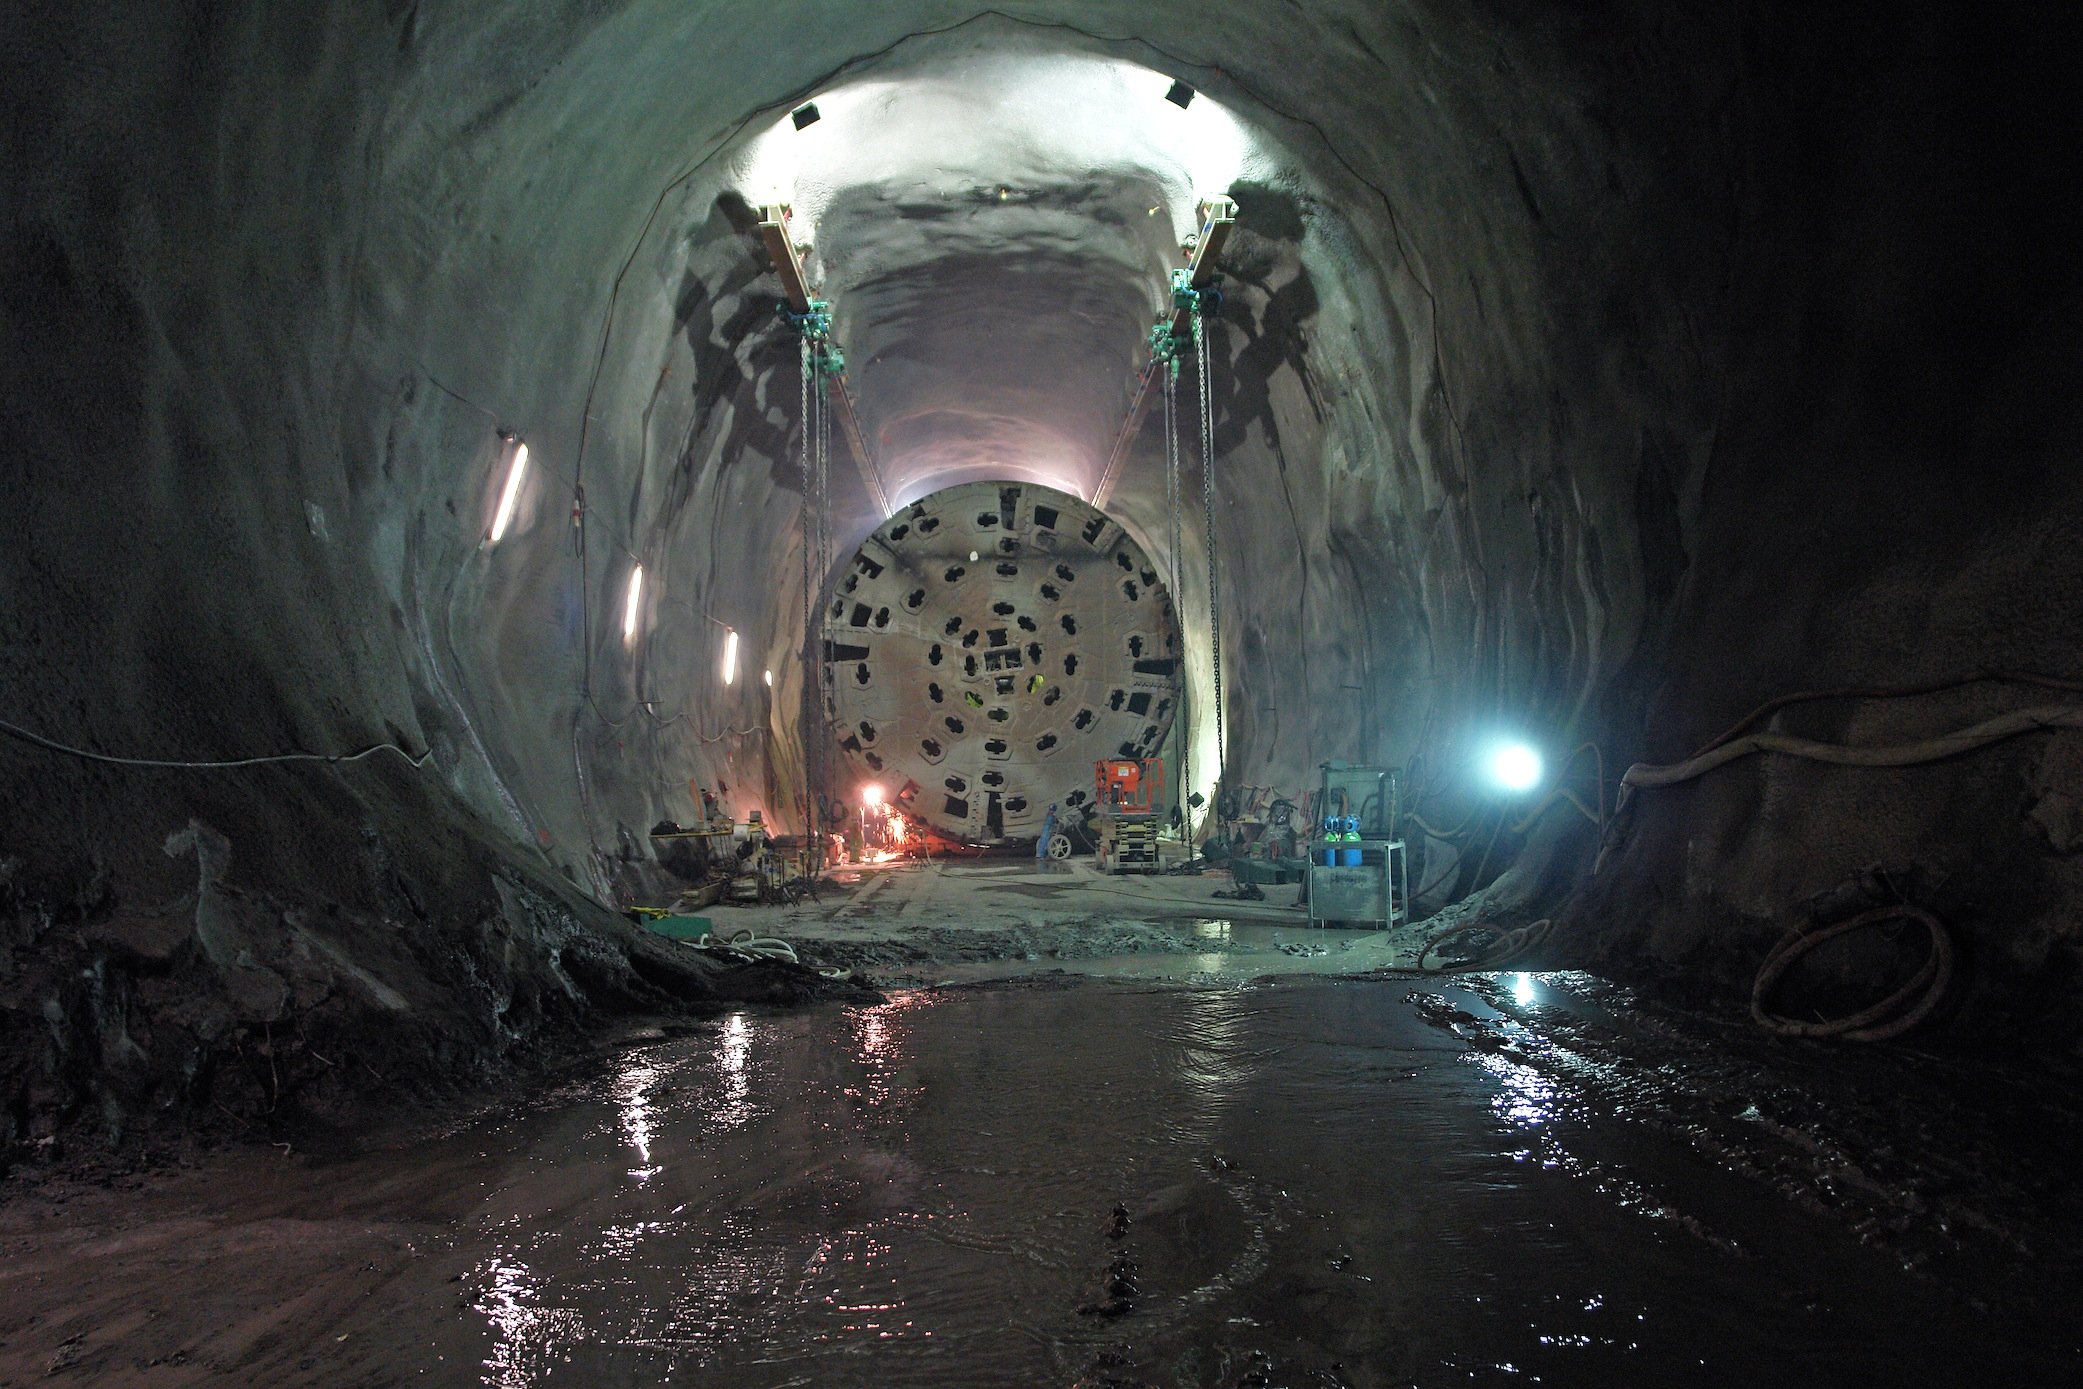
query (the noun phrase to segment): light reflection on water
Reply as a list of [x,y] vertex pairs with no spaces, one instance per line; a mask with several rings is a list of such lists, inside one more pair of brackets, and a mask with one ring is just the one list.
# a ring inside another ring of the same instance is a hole
[[1563,1094],[1558,1086],[1532,1067],[1495,1055],[1483,1055],[1475,1062],[1498,1079],[1501,1088],[1491,1102],[1492,1110],[1508,1123],[1525,1128],[1538,1128],[1550,1119]]
[[742,1128],[758,1116],[750,1097],[751,1027],[744,1012],[733,1012],[723,1020],[716,1052],[716,1065],[721,1081],[721,1091],[715,1102],[705,1106],[710,1121],[719,1131]]
[[[1565,1052],[1507,1018],[1497,1046],[1463,1048],[1417,1018],[1397,990],[1296,984],[1265,988],[901,994],[878,1006],[725,1017],[717,1034],[616,1057],[591,1089],[517,1119],[512,1197],[457,1227],[475,1292],[451,1349],[496,1389],[538,1385],[937,1386],[1133,1383],[1234,1386],[1262,1351],[1295,1383],[1433,1382],[1441,1371],[1524,1382],[1768,1382],[1823,1352],[1780,1337],[1787,1278],[1857,1288],[1874,1270],[1780,1232],[1802,1261],[1785,1267],[1722,1240],[1698,1167],[1656,1168],[1613,1139],[1600,1064],[1549,1065]],[[1851,1355],[1945,1322],[1881,1307],[1851,1330],[1833,1325],[1828,1381]],[[1090,1314],[1118,1254],[1134,1257],[1137,1297],[1119,1320]],[[1108,1236],[1115,1204],[1130,1215],[1124,1234]]]
[[854,1058],[860,1070],[859,1078],[844,1089],[846,1094],[872,1108],[895,1111],[914,1095],[899,1083],[910,1059],[907,1050],[914,1015],[935,1005],[938,996],[927,990],[904,992],[881,1004],[847,1009],[844,1017],[852,1039]]
[[613,1082],[612,1093],[619,1106],[619,1119],[622,1131],[631,1147],[635,1149],[640,1166],[629,1170],[629,1174],[641,1185],[660,1170],[652,1164],[651,1140],[653,1135],[650,1088],[660,1076],[662,1068],[642,1054],[634,1054],[625,1059]]
[[570,1359],[570,1347],[587,1339],[582,1315],[568,1308],[542,1306],[543,1299],[527,1266],[512,1256],[495,1256],[476,1272],[485,1285],[475,1305],[488,1324],[493,1342],[483,1360],[483,1383],[496,1389],[526,1389],[549,1374],[557,1361]]
[[1192,940],[1213,948],[1195,952],[1192,956],[1194,970],[1205,975],[1220,974],[1232,962],[1226,948],[1231,945],[1233,933],[1230,920],[1199,920],[1192,924],[1190,935]]

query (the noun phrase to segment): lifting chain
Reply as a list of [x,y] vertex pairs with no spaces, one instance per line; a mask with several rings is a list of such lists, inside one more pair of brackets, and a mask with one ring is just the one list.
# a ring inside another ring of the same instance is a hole
[[825,656],[829,631],[822,610],[822,595],[831,559],[833,536],[830,501],[830,379],[844,371],[844,355],[830,339],[832,319],[830,302],[812,299],[804,312],[796,312],[783,302],[776,311],[799,334],[801,371],[799,472],[803,491],[802,520],[802,561],[804,696],[815,703],[813,745],[804,749],[804,825],[814,834],[827,824],[832,751],[824,731],[831,706],[830,673]]
[[[818,600],[814,586],[812,552],[815,544],[813,510],[814,495],[812,449],[811,389],[813,350],[808,334],[801,339],[799,470],[802,490],[801,539],[802,624],[800,649],[803,675],[802,698],[810,699],[812,688],[809,676],[816,654],[813,649],[814,611]],[[814,825],[816,791],[810,763],[810,752],[806,747],[803,761],[802,822],[806,827]]]
[[1215,779],[1217,824],[1223,824],[1222,795],[1226,766],[1226,744],[1224,726],[1224,695],[1219,617],[1218,562],[1213,480],[1214,459],[1213,416],[1208,342],[1205,324],[1207,301],[1204,297],[1196,306],[1192,324],[1198,378],[1202,468],[1202,494],[1207,546],[1209,624],[1216,738],[1217,775]]
[[[1176,353],[1159,359],[1158,369],[1164,373],[1164,432],[1169,554],[1169,582],[1175,620],[1184,633],[1183,590],[1183,547],[1181,467],[1177,392],[1179,373]],[[1175,788],[1184,842],[1190,846],[1193,841],[1193,809],[1187,798],[1191,793],[1191,731],[1182,720],[1179,750],[1179,777]],[[1171,336],[1169,327],[1160,327],[1169,343]]]
[[[827,655],[829,640],[829,614],[821,602],[830,568],[833,531],[830,506],[830,452],[831,426],[829,370],[819,369],[815,374],[813,397],[816,426],[816,483],[817,547],[814,566],[819,612],[813,662],[817,674],[818,710],[815,724],[818,754],[818,805],[821,813],[815,827],[821,833],[828,819],[822,812],[832,788],[832,740],[828,732],[832,709],[831,670]],[[821,360],[814,351],[813,362]]]

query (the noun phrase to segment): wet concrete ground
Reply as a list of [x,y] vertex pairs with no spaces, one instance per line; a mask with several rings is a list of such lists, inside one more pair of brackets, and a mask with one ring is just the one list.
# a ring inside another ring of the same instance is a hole
[[1411,962],[1415,937],[1408,928],[1395,932],[1313,928],[1292,885],[1268,886],[1261,901],[1217,897],[1234,887],[1226,873],[1108,877],[1085,858],[1046,865],[1016,859],[893,863],[837,872],[816,902],[792,908],[714,908],[706,912],[719,932],[745,929],[786,937],[819,963],[862,969],[877,980],[898,986],[970,981],[1022,973],[1057,963],[1080,973],[1175,979],[1299,972],[1341,973]]
[[711,1032],[636,1045],[540,1096],[437,1133],[374,1138],[356,1154],[242,1153],[132,1192],[20,1193],[0,1214],[0,1384],[962,1385],[2057,1384],[2083,1375],[2076,1114],[2070,1097],[2017,1075],[1894,1051],[1785,1047],[1712,1022],[1642,1007],[1587,976],[1297,978],[1169,984],[1047,976],[896,994],[885,1005],[728,1015]]

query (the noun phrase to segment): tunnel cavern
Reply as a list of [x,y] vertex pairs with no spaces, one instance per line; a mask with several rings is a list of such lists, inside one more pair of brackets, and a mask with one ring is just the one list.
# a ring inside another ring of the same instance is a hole
[[1337,0],[744,3],[739,0],[32,0],[8,13],[0,550],[0,1384],[1329,1386],[2083,1383],[2083,1117],[2083,493],[2075,43],[2060,5]]

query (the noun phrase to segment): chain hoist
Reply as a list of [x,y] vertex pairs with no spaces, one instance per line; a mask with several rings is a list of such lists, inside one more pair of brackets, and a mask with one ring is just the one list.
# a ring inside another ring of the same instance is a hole
[[[1184,633],[1182,495],[1177,390],[1179,375],[1175,336],[1163,321],[1153,333],[1153,346],[1158,333],[1162,333],[1171,352],[1158,358],[1158,369],[1164,374],[1164,428],[1166,499],[1168,526],[1168,578],[1176,626]],[[1184,843],[1193,843],[1193,818],[1191,801],[1191,731],[1182,720],[1176,793]]]
[[776,311],[800,335],[800,410],[799,475],[803,490],[801,531],[802,552],[804,694],[816,704],[814,745],[804,749],[804,822],[812,834],[820,833],[829,819],[830,741],[822,732],[831,714],[830,664],[825,658],[830,631],[822,611],[822,596],[831,561],[834,532],[830,506],[831,380],[845,369],[843,351],[831,340],[832,318],[830,302],[813,298],[800,313],[784,303]]
[[1202,492],[1208,572],[1208,607],[1216,741],[1217,776],[1215,783],[1217,824],[1227,821],[1222,809],[1224,779],[1226,775],[1226,742],[1224,726],[1224,692],[1221,662],[1219,571],[1213,477],[1214,463],[1214,439],[1211,376],[1205,319],[1210,309],[1210,298],[1199,294],[1191,321],[1198,377],[1202,467]]
[[[801,355],[799,429],[799,472],[802,491],[801,540],[802,623],[800,649],[803,674],[802,698],[809,699],[812,688],[808,675],[816,658],[813,648],[814,610],[818,602],[813,573],[812,553],[814,545],[813,425],[811,417],[811,391],[813,346],[807,333],[800,339]],[[815,796],[809,750],[804,750],[801,810],[805,827],[815,826]]]

